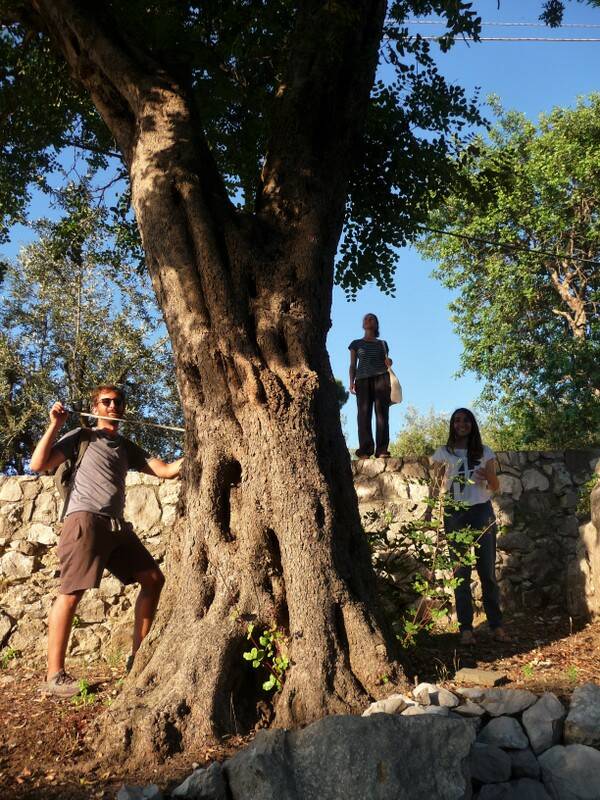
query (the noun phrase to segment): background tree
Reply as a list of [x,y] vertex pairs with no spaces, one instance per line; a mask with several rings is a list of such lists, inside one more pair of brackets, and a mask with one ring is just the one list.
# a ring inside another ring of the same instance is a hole
[[42,180],[63,146],[77,146],[101,162],[118,153],[127,171],[131,197],[154,289],[169,331],[186,425],[183,519],[169,542],[167,587],[156,624],[139,653],[127,688],[111,708],[102,748],[146,763],[200,743],[207,736],[253,726],[261,688],[243,659],[245,620],[252,618],[258,630],[275,625],[288,636],[290,668],[273,708],[278,725],[305,723],[326,713],[356,710],[380,691],[382,674],[392,681],[401,675],[377,611],[368,548],[360,524],[349,459],[341,431],[335,385],[326,351],[336,250],[345,224],[338,278],[349,292],[371,279],[389,292],[396,247],[414,234],[434,195],[448,184],[453,165],[447,157],[462,126],[480,119],[459,88],[445,84],[431,56],[428,43],[410,34],[403,21],[411,14],[441,13],[449,26],[443,49],[461,32],[477,35],[480,22],[467,3],[366,0],[293,4],[289,0],[191,3],[170,1],[88,4],[74,0],[0,0],[4,73],[0,81],[3,118],[0,184],[8,223],[24,210],[31,180]]
[[[81,402],[86,409],[89,390],[102,380],[122,384],[128,393],[129,412],[165,422],[178,419],[181,414],[175,388],[170,347],[146,277],[139,275],[127,249],[119,246],[106,211],[93,206],[88,181],[66,186],[59,194],[57,204],[64,214],[58,221],[41,220],[34,226],[39,239],[23,249],[15,263],[7,266],[6,280],[0,290],[2,337],[0,341],[0,413],[3,422],[0,432],[0,470],[22,473],[36,443],[47,424],[48,407],[54,397],[70,405]],[[169,456],[181,445],[174,435],[158,434],[154,429],[136,427],[130,432],[141,445]],[[75,416],[68,421],[71,428],[79,425],[81,420]]]
[[571,109],[556,109],[541,118],[537,126],[517,112],[505,112],[493,101],[499,120],[486,139],[478,137],[461,163],[461,176],[451,194],[430,219],[431,228],[453,231],[456,237],[430,233],[419,247],[424,255],[438,261],[437,278],[459,294],[451,305],[455,327],[465,346],[461,364],[487,380],[483,396],[513,442],[536,447],[588,446],[600,442],[600,229],[598,221],[600,158],[600,95],[594,95]]

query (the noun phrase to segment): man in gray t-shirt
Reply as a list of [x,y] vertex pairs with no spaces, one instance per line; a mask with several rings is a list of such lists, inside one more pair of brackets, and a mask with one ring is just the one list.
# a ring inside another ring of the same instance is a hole
[[67,698],[78,693],[80,684],[64,671],[65,656],[75,611],[86,589],[99,586],[105,568],[125,584],[140,583],[140,592],[136,602],[131,663],[141,642],[150,630],[164,581],[162,573],[153,558],[135,534],[131,525],[123,520],[126,472],[132,469],[163,478],[173,478],[179,475],[182,459],[168,464],[150,455],[118,433],[119,421],[124,412],[125,398],[121,388],[111,385],[101,385],[92,392],[92,412],[102,417],[94,429],[76,429],[55,443],[55,439],[68,414],[60,402],[55,403],[50,412],[50,425],[33,452],[30,466],[33,471],[53,471],[67,459],[75,464],[82,440],[87,439],[84,455],[72,479],[65,509],[65,521],[61,532],[58,549],[61,571],[60,590],[49,615],[48,630],[48,672],[44,692]]

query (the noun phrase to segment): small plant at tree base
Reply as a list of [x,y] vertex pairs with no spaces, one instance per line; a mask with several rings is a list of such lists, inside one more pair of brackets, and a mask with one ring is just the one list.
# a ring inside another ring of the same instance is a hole
[[414,645],[417,635],[423,631],[430,632],[447,620],[452,594],[462,579],[455,576],[461,566],[474,566],[476,559],[473,551],[485,531],[468,528],[448,533],[444,531],[444,513],[466,509],[465,505],[452,499],[441,491],[445,478],[441,476],[435,481],[430,482],[423,480],[417,482],[429,486],[429,496],[422,501],[425,507],[423,515],[401,525],[393,534],[393,545],[390,541],[390,531],[394,518],[388,512],[381,516],[376,512],[369,512],[365,517],[370,529],[367,534],[374,553],[374,564],[384,596],[384,606],[393,618],[392,625],[402,646],[407,647]]
[[79,682],[79,693],[70,700],[75,705],[90,705],[96,702],[96,693],[89,691],[89,682],[82,678]]
[[11,661],[15,660],[21,656],[21,652],[19,650],[9,647],[3,650],[0,654],[0,669],[6,669]]
[[255,635],[255,626],[252,622],[247,625],[247,638],[253,646],[250,650],[243,653],[243,658],[251,662],[253,667],[257,669],[262,667],[267,669],[269,673],[268,679],[261,685],[266,692],[272,690],[281,691],[286,671],[289,667],[289,659],[284,649],[286,640],[285,634],[274,626],[264,630],[259,634]]
[[72,626],[73,629],[78,628],[81,626],[81,619],[76,615],[73,617]]
[[570,666],[566,671],[567,678],[573,683],[577,682],[578,678],[578,671],[577,667],[573,666]]
[[522,667],[522,671],[525,678],[529,679],[533,678],[534,674],[534,665],[530,663],[527,664],[526,664]]

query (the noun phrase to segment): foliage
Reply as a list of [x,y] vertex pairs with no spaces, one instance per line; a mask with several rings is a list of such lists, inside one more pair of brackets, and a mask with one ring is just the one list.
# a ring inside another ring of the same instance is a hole
[[449,421],[450,415],[446,413],[435,412],[432,407],[426,414],[420,414],[414,406],[408,406],[406,410],[404,424],[395,441],[390,444],[390,452],[394,457],[431,455],[439,446],[445,444],[448,437]]
[[460,165],[460,180],[443,205],[431,216],[430,229],[452,231],[456,237],[430,232],[419,245],[422,254],[439,262],[435,275],[458,295],[451,305],[455,327],[465,346],[461,365],[486,380],[483,399],[512,429],[512,437],[537,448],[596,445],[600,432],[600,271],[597,264],[600,240],[596,209],[600,200],[600,95],[592,95],[572,109],[555,108],[550,114],[541,116],[537,127],[518,112],[506,112],[492,99],[499,120],[487,139],[478,136]]
[[578,494],[578,500],[576,510],[577,515],[582,518],[589,517],[591,509],[590,510],[591,496],[592,492],[600,482],[600,473],[595,473],[589,480],[579,487]]
[[285,649],[286,645],[286,638],[283,632],[275,626],[265,629],[257,635],[253,623],[249,623],[247,627],[247,638],[253,646],[250,650],[243,653],[243,658],[252,663],[252,667],[256,669],[266,669],[269,674],[268,679],[262,683],[262,688],[266,691],[274,690],[281,691],[286,671],[289,667],[290,663]]
[[343,383],[340,379],[335,379],[336,389],[336,397],[340,410],[341,410],[349,398],[349,393],[346,389]]
[[[425,221],[430,203],[451,184],[455,166],[448,155],[456,152],[463,127],[482,122],[475,105],[458,86],[448,83],[438,71],[430,43],[410,31],[407,18],[437,14],[446,21],[447,33],[439,43],[444,52],[461,33],[477,37],[481,22],[469,3],[438,0],[394,0],[389,5],[381,46],[379,70],[365,121],[364,133],[352,160],[345,230],[336,276],[350,296],[372,279],[386,292],[391,292],[398,247],[415,237],[418,224]],[[285,84],[290,51],[295,39],[299,5],[286,0],[208,1],[201,4],[170,0],[117,2],[110,0],[102,4],[103,24],[142,44],[145,52],[187,88],[194,107],[201,110],[202,131],[232,198],[247,212],[259,211],[256,205],[277,94]],[[55,55],[50,43],[24,13],[18,22],[9,0],[0,0],[0,63],[0,112],[3,122],[0,168],[0,229],[6,234],[13,222],[23,220],[33,185],[43,189],[67,152],[84,158],[93,169],[115,165],[120,156],[102,120],[81,90],[74,85],[62,60]],[[344,5],[323,3],[315,12],[321,15],[324,46],[335,52],[336,25],[347,24]]]
[[17,658],[21,657],[21,651],[18,650],[11,647],[7,647],[0,652],[0,669],[4,669],[8,668],[9,663]]
[[[139,275],[127,251],[115,241],[107,212],[92,205],[88,181],[77,184],[71,184],[57,196],[62,215],[57,221],[41,220],[34,226],[39,238],[22,250],[16,262],[8,265],[6,279],[0,290],[3,302],[0,316],[3,332],[0,336],[0,470],[22,472],[36,443],[48,423],[47,409],[55,398],[69,404],[86,403],[89,390],[102,380],[125,385],[128,397],[128,412],[167,422],[180,417],[169,346],[146,278]],[[176,438],[159,436],[136,427],[130,434],[143,446],[171,454],[177,447]],[[79,417],[71,417],[69,427],[80,425]]]
[[96,694],[92,691],[90,691],[90,686],[87,680],[81,679],[79,682],[79,693],[71,699],[71,703],[75,705],[91,705],[95,703],[96,699]]
[[467,528],[448,533],[444,532],[444,513],[465,508],[464,504],[454,501],[442,491],[444,476],[435,480],[418,482],[429,487],[429,496],[423,500],[425,511],[420,517],[397,523],[391,513],[381,516],[376,511],[365,514],[365,524],[380,588],[382,603],[402,647],[413,646],[420,631],[429,632],[447,621],[452,593],[462,580],[454,576],[459,566],[475,564],[474,548],[485,531]]

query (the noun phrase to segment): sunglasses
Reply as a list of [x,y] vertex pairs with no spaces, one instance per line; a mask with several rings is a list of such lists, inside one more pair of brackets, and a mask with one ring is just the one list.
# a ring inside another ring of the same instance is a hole
[[120,408],[124,406],[124,401],[120,398],[101,398],[99,401],[104,407],[109,408],[112,403],[115,407]]

